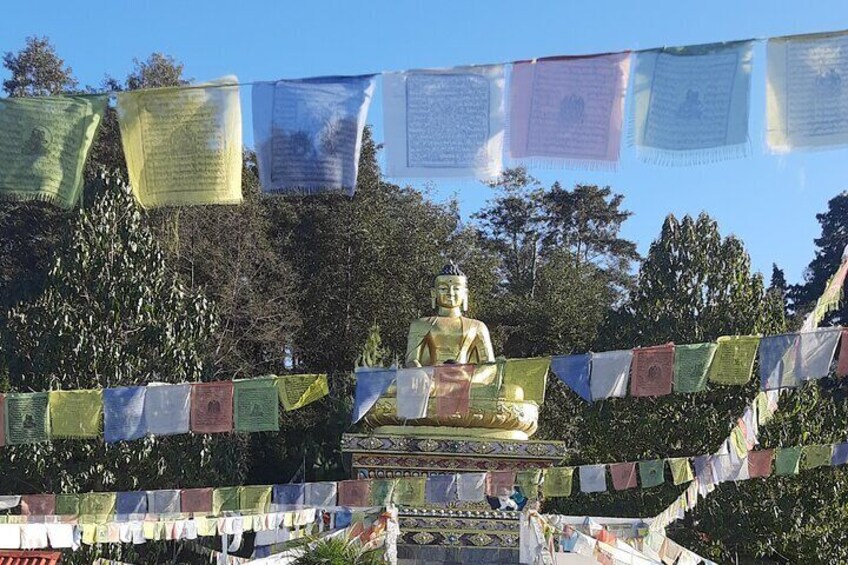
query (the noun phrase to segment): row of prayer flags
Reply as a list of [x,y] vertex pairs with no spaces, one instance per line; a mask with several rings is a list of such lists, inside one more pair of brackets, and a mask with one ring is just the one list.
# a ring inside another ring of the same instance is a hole
[[525,402],[534,402],[539,405],[543,404],[547,374],[551,358],[507,359],[493,364],[470,365],[451,364],[425,367],[403,368],[361,368],[356,370],[356,390],[352,422],[357,422],[395,385],[397,416],[409,421],[433,416],[444,418],[467,415],[475,402],[492,402],[498,399],[502,390],[509,389],[514,398],[519,393]]
[[233,431],[246,433],[279,430],[279,404],[286,410],[295,410],[328,394],[327,375],[308,375],[270,376],[244,380],[170,384],[153,383],[147,386],[120,387],[92,390],[62,390],[46,392],[0,394],[0,445],[13,445],[44,442],[54,438],[98,438],[102,432],[107,443],[138,439],[147,435],[161,436],[188,433],[224,433]]
[[[714,343],[679,345],[671,344],[617,351],[556,356],[551,359],[551,369],[563,382],[584,400],[593,401],[616,397],[626,397],[628,389],[633,397],[660,396],[676,393],[692,393],[704,390],[709,382],[720,385],[744,385],[750,381],[758,355],[761,390],[797,387],[805,381],[823,378],[829,374],[832,361],[841,335],[843,344],[848,343],[848,334],[838,326],[776,336],[722,336]],[[848,346],[842,346],[836,372],[841,376],[848,374]]]
[[[384,135],[388,176],[410,177],[495,176],[504,168],[504,153],[517,164],[542,161],[589,168],[613,168],[618,162],[627,86],[633,66],[630,108],[630,139],[641,159],[660,164],[695,164],[746,155],[749,144],[749,105],[753,41],[642,50],[631,57],[631,52],[571,57],[553,57],[512,63],[509,82],[504,64],[383,73]],[[241,203],[242,129],[237,78],[231,76],[197,85],[116,93],[116,106],[132,189],[143,207]],[[252,89],[253,127],[261,185],[266,192],[293,193],[354,192],[362,137],[377,75],[325,77],[257,83]],[[107,102],[108,95],[0,99],[0,123],[5,136],[0,149],[0,197],[19,200],[40,199],[69,209],[79,200],[83,166]],[[848,144],[848,93],[843,85],[848,79],[848,31],[769,39],[767,50],[767,143],[774,152]]]

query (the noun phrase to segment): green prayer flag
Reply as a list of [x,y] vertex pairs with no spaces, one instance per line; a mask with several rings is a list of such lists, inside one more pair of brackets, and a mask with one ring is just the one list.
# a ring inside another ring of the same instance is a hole
[[544,470],[543,494],[547,497],[567,497],[571,495],[573,483],[573,477],[574,467],[552,467]]
[[279,431],[279,406],[275,378],[271,377],[234,381],[233,385],[234,427],[235,431],[244,433],[267,431]]
[[752,374],[753,366],[760,340],[760,336],[721,336],[717,342],[717,347],[709,371],[709,380],[714,383],[725,385],[743,385],[749,382]]
[[664,470],[665,462],[662,458],[661,459],[653,460],[640,461],[638,464],[641,484],[642,488],[649,488],[661,485],[664,483]]
[[422,477],[406,477],[398,480],[392,501],[399,506],[414,507],[422,507],[425,503],[425,492],[426,478]]
[[271,502],[272,490],[272,486],[244,486],[240,488],[239,499],[239,509],[243,511],[250,512],[263,513],[267,512]]
[[503,367],[503,387],[505,391],[511,388],[522,388],[524,401],[533,402],[539,405],[544,403],[546,381],[551,358],[544,358],[510,359],[505,361]]
[[99,438],[103,411],[102,390],[75,390],[73,391],[50,391],[49,396],[50,430],[53,438]]
[[112,492],[95,492],[82,494],[80,500],[80,523],[95,524],[105,522],[109,517],[115,513],[116,497],[116,493]]
[[5,98],[0,101],[0,130],[4,140],[0,145],[0,199],[23,201],[35,200],[49,202],[66,209],[74,207],[79,200],[83,183],[83,169],[86,158],[106,106],[107,96],[76,97],[68,96]]
[[57,515],[76,516],[80,514],[80,495],[76,494],[57,494],[55,500],[55,512]]
[[700,343],[702,344],[675,345],[674,368],[674,390],[679,393],[693,393],[703,391],[706,386],[708,370],[717,346],[713,343]]
[[801,447],[789,447],[787,448],[779,448],[775,450],[775,471],[776,475],[794,475],[799,473],[799,464],[801,456]]
[[276,384],[280,402],[286,411],[298,409],[318,400],[329,394],[329,388],[326,374],[304,374],[302,375],[291,375],[276,377]]
[[534,469],[530,470],[519,471],[516,475],[516,485],[520,488],[523,495],[530,499],[534,499],[538,498],[538,492],[542,474],[541,469]]
[[756,395],[755,402],[756,407],[758,424],[763,425],[767,424],[771,419],[773,415],[773,412],[770,407],[767,392],[761,391]]
[[693,471],[688,458],[673,458],[667,459],[667,461],[672,473],[674,485],[679,485],[693,480],[694,478]]
[[730,436],[731,442],[731,446],[735,451],[738,457],[742,458],[746,457],[748,451],[745,434],[744,430],[737,423],[732,430]]
[[812,445],[802,447],[802,451],[801,468],[805,469],[812,469],[824,466],[831,466],[832,449],[832,445]]
[[44,392],[36,393],[10,393],[6,395],[5,425],[6,431],[6,443],[10,445],[46,442],[49,438],[48,393]]
[[372,506],[386,506],[391,504],[394,490],[398,481],[397,479],[373,479],[371,482],[371,487],[370,500]]
[[239,510],[240,502],[240,487],[222,487],[213,489],[213,513],[218,516],[224,512],[235,512]]

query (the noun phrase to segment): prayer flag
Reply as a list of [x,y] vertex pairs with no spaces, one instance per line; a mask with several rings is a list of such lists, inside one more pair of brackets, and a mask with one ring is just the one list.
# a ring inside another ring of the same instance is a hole
[[48,399],[48,393],[44,392],[36,393],[7,393],[5,397],[6,403],[6,409],[5,414],[6,444],[11,445],[46,442],[49,436]]
[[508,497],[512,495],[514,490],[516,475],[515,471],[490,471],[487,476],[486,483],[486,495],[492,497]]
[[606,478],[606,466],[602,464],[598,465],[585,465],[579,467],[579,472],[581,492],[587,493],[602,492],[607,491]]
[[760,336],[723,336],[718,338],[716,351],[709,369],[709,380],[714,383],[724,385],[743,385],[749,383],[760,340]]
[[848,376],[848,329],[843,329],[842,331],[839,352],[839,356],[836,371],[837,376],[842,377]]
[[748,451],[744,428],[738,422],[733,428],[730,435],[730,440],[731,446],[739,458],[742,458],[746,456]]
[[275,377],[266,377],[243,380],[236,380],[233,384],[233,414],[235,431],[246,433],[268,431],[279,431],[279,403]]
[[189,405],[191,385],[185,383],[181,384],[171,384],[151,383],[146,388],[144,403],[144,412],[143,416],[148,433],[159,436],[189,433]]
[[[213,382],[196,383],[191,386],[191,428],[194,433],[225,433],[233,430],[233,398],[234,390],[233,383],[229,381],[217,381]],[[276,397],[273,398],[276,404]]]
[[516,474],[516,484],[519,488],[524,496],[529,499],[537,499],[539,495],[539,486],[541,482],[541,469],[531,469],[527,470],[519,471]]
[[802,447],[801,468],[806,470],[831,465],[832,449],[832,445],[811,445]]
[[181,490],[180,499],[181,508],[182,512],[201,513],[208,513],[213,511],[213,488],[193,488],[191,489],[185,489]]
[[590,366],[592,355],[587,353],[579,355],[570,355],[556,356],[551,359],[551,369],[563,383],[576,393],[581,399],[591,402],[592,398],[590,386]]
[[146,514],[148,511],[148,492],[144,491],[128,491],[116,493],[115,513],[120,516],[136,514]]
[[83,181],[83,167],[106,106],[108,96],[99,96],[67,96],[3,98],[0,102],[0,130],[3,134],[0,151],[0,199],[22,201],[38,200],[52,203],[64,209],[72,209],[79,202]]
[[631,368],[631,395],[636,397],[653,396],[662,396],[671,394],[672,389],[674,362],[674,354],[675,348],[673,344],[667,344],[658,346],[634,349]]
[[693,471],[688,458],[683,457],[681,458],[671,458],[667,459],[668,465],[671,471],[674,485],[679,485],[693,480],[694,478]]
[[433,367],[428,367],[400,369],[396,372],[397,397],[397,416],[405,419],[418,419],[426,417],[433,380]]
[[810,148],[842,145],[848,142],[848,90],[844,87],[848,79],[848,32],[838,32],[774,38],[769,39],[767,50],[767,138],[770,149],[776,152],[786,152],[796,148]]
[[557,57],[513,64],[510,83],[510,110],[509,149],[511,158],[522,159],[532,157],[562,161],[568,165],[582,168],[613,167],[618,160],[623,117],[624,99],[630,64],[630,52],[580,57]]
[[379,399],[395,381],[395,369],[371,368],[360,368],[355,371],[356,384],[355,401],[352,417],[352,423],[358,422],[376,403]]
[[392,504],[394,490],[398,481],[397,479],[373,479],[371,482],[371,495],[370,506],[387,506]]
[[432,474],[427,477],[427,482],[425,488],[425,499],[428,504],[445,504],[453,502],[457,500],[457,475],[453,473],[438,475]]
[[831,465],[841,465],[848,464],[848,443],[833,444],[833,449],[831,461]]
[[631,107],[633,124],[631,133],[641,159],[652,163],[678,165],[696,164],[746,156],[748,148],[748,119],[752,41],[658,49],[640,52],[637,56]]
[[51,435],[55,438],[99,438],[103,404],[102,399],[102,390],[74,390],[72,391],[50,391],[48,398]]
[[750,451],[748,454],[748,462],[749,478],[756,478],[767,477],[771,475],[771,468],[774,455],[774,450],[770,449],[764,449],[766,450]]
[[699,344],[676,345],[674,356],[674,390],[679,393],[693,393],[702,391],[706,388],[708,370],[712,361],[717,346],[713,343],[703,343]]
[[474,371],[474,365],[439,365],[434,368],[434,393],[436,400],[436,411],[439,417],[446,418],[456,415],[467,415],[470,407],[470,399],[471,377]]
[[778,448],[775,451],[775,471],[777,475],[794,475],[799,473],[799,465],[801,457],[801,447]]
[[329,394],[329,388],[326,374],[303,374],[301,375],[289,375],[277,377],[276,382],[280,401],[286,411],[298,409],[318,400]]
[[264,192],[300,193],[345,192],[352,196],[355,191],[362,137],[368,110],[375,87],[375,75],[345,77],[339,76],[257,83],[253,86],[252,97],[253,127],[260,179]]
[[548,356],[542,358],[508,359],[503,363],[503,386],[512,387],[515,391],[519,386],[523,392],[523,398],[525,402],[534,402],[539,405],[544,404],[546,382],[551,360]]
[[112,492],[92,492],[82,494],[80,501],[80,514],[82,523],[101,523],[115,513],[116,497],[116,493]]
[[147,500],[148,512],[152,514],[168,514],[180,512],[180,490],[168,489],[170,490],[152,490],[146,492]]
[[638,487],[636,467],[636,463],[616,463],[609,465],[610,474],[612,478],[613,488],[616,490],[624,490]]
[[383,74],[384,132],[387,165],[386,175],[390,177],[437,177],[476,176],[480,178],[492,178],[501,172],[505,115],[504,90],[504,65],[491,65],[438,70],[421,70]]
[[241,486],[239,493],[239,509],[245,512],[249,512],[264,513],[268,511],[271,502],[272,490],[271,486]]
[[424,505],[425,501],[425,493],[426,477],[404,477],[397,482],[393,498],[393,502],[399,506],[414,507],[420,507]]
[[221,487],[213,489],[213,514],[220,515],[224,512],[237,512],[240,508],[240,487]]
[[736,482],[749,479],[749,475],[747,457],[735,460],[728,454],[717,454],[712,457],[713,474],[717,483],[732,481]]
[[32,494],[30,495],[23,495],[20,502],[21,508],[21,514],[32,516],[50,516],[55,514],[55,494]]
[[315,483],[307,483],[305,486],[305,505],[319,508],[328,508],[336,506],[337,492],[336,482],[319,482]]
[[605,399],[612,397],[624,397],[626,394],[632,356],[632,350],[623,350],[592,354],[592,367],[590,387],[593,400]]
[[460,501],[471,502],[479,502],[485,500],[485,489],[487,481],[487,473],[482,472],[476,473],[462,473],[457,475],[457,496]]
[[147,387],[141,386],[108,388],[103,391],[104,435],[106,443],[113,443],[118,441],[139,439],[147,433],[147,428],[144,416],[145,397]]
[[55,501],[55,512],[57,515],[70,516],[78,516],[80,512],[80,496],[77,494],[57,494]]
[[664,471],[665,461],[661,459],[653,460],[640,461],[638,464],[641,484],[642,488],[649,488],[661,485],[664,483]]
[[242,133],[239,91],[236,77],[228,77],[207,83],[182,87],[146,89],[121,92],[116,95],[118,119],[131,187],[139,203],[145,208],[165,206],[219,204],[239,204],[242,200],[241,184],[242,166]]
[[795,348],[787,353],[785,365],[793,370],[798,381],[812,380],[822,378],[828,375],[841,331],[840,327],[834,328],[820,328],[809,331],[803,331],[798,334],[798,340]]
[[338,505],[350,507],[364,507],[369,505],[370,499],[370,480],[347,480],[338,482]]
[[797,334],[783,334],[785,335],[768,336],[761,339],[759,350],[759,367],[761,387],[766,390],[798,386],[794,372],[786,370],[785,355],[793,346],[797,339]]
[[278,505],[285,506],[293,506],[297,507],[305,505],[305,485],[302,483],[294,483],[292,484],[279,484],[273,486],[273,502]]
[[571,495],[573,484],[573,467],[552,467],[544,470],[543,494],[547,497],[567,497]]

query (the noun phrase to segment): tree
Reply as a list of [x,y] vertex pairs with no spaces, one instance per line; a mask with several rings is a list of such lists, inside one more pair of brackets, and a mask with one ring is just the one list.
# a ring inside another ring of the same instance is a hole
[[78,85],[72,71],[57,54],[54,47],[46,37],[37,37],[33,36],[27,38],[25,47],[17,53],[5,52],[3,59],[3,65],[11,74],[11,78],[3,80],[3,88],[8,95],[14,97],[55,95],[74,91]]

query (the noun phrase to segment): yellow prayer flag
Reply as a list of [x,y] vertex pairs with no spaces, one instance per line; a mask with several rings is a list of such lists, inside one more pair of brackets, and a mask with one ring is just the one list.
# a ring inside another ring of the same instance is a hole
[[305,406],[329,394],[329,388],[326,374],[306,374],[302,375],[292,375],[280,376],[276,378],[276,383],[280,401],[286,411],[294,410]]
[[524,401],[536,403],[540,405],[544,403],[546,381],[551,358],[510,359],[505,361],[503,368],[503,390],[506,395],[516,395],[518,387],[522,392]]
[[100,436],[100,424],[102,417],[102,390],[76,390],[72,391],[50,391],[48,399],[52,436],[56,438],[95,438]]
[[543,494],[547,497],[566,497],[571,495],[573,483],[573,477],[574,467],[552,467],[544,470]]
[[730,436],[732,449],[734,449],[739,458],[743,458],[746,457],[748,452],[745,434],[744,430],[737,424],[733,429]]
[[240,102],[236,77],[227,77],[208,83],[186,87],[148,89],[117,93],[117,110],[121,134],[132,190],[140,204],[146,208],[165,206],[219,204],[239,204],[242,200],[241,182],[242,168],[242,132]]
[[678,485],[692,481],[694,478],[692,468],[689,462],[689,458],[673,458],[667,459],[667,461],[671,470],[673,478],[673,484]]
[[748,383],[751,377],[753,366],[760,340],[760,336],[722,336],[717,339],[717,348],[712,360],[709,371],[709,382],[725,385],[743,385]]

